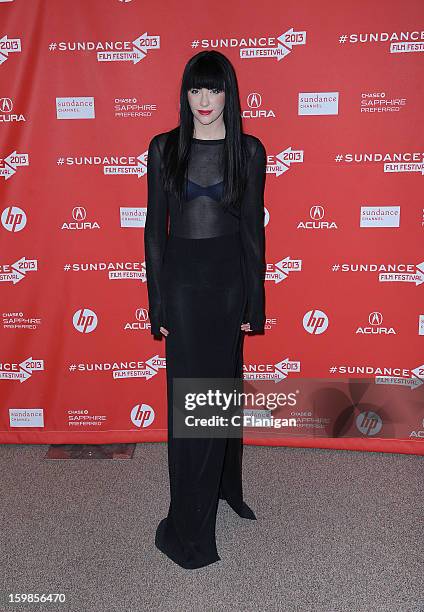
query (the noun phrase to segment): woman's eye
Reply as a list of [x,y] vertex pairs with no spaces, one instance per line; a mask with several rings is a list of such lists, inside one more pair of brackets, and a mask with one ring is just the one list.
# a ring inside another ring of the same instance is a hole
[[[215,88],[214,89],[210,89],[209,91],[215,94],[217,94],[221,93],[222,90]],[[199,89],[193,88],[192,88],[188,91],[193,94],[197,94],[199,91]]]

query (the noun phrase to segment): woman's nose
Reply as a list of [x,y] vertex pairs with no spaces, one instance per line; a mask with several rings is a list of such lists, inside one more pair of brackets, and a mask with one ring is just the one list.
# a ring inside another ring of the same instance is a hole
[[208,106],[209,104],[209,95],[207,90],[203,90],[202,92],[201,99],[201,104],[204,106]]

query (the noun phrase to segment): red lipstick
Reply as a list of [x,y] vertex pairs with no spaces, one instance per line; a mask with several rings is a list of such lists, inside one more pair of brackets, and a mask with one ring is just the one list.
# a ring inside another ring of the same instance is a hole
[[208,115],[213,111],[211,110],[200,110],[199,108],[198,112],[203,115]]

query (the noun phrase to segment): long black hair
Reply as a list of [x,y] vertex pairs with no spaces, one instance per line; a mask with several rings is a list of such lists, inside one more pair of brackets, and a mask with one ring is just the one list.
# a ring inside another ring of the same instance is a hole
[[187,167],[190,154],[194,127],[193,115],[188,101],[187,92],[192,88],[218,89],[225,92],[225,101],[223,116],[226,131],[223,152],[223,196],[221,202],[225,209],[231,208],[239,211],[240,200],[245,190],[248,155],[243,137],[239,93],[235,70],[226,56],[219,52],[212,50],[197,53],[186,64],[181,81],[180,98],[179,125],[170,131],[164,149],[164,160],[163,179],[164,189],[176,197],[180,202],[180,210],[183,210],[182,203],[186,198],[187,178]]

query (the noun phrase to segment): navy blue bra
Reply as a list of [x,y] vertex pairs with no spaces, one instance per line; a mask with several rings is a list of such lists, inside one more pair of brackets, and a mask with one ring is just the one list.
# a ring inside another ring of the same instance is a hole
[[207,196],[219,202],[222,198],[223,192],[223,181],[210,186],[204,187],[187,179],[187,202],[197,197],[202,196]]

